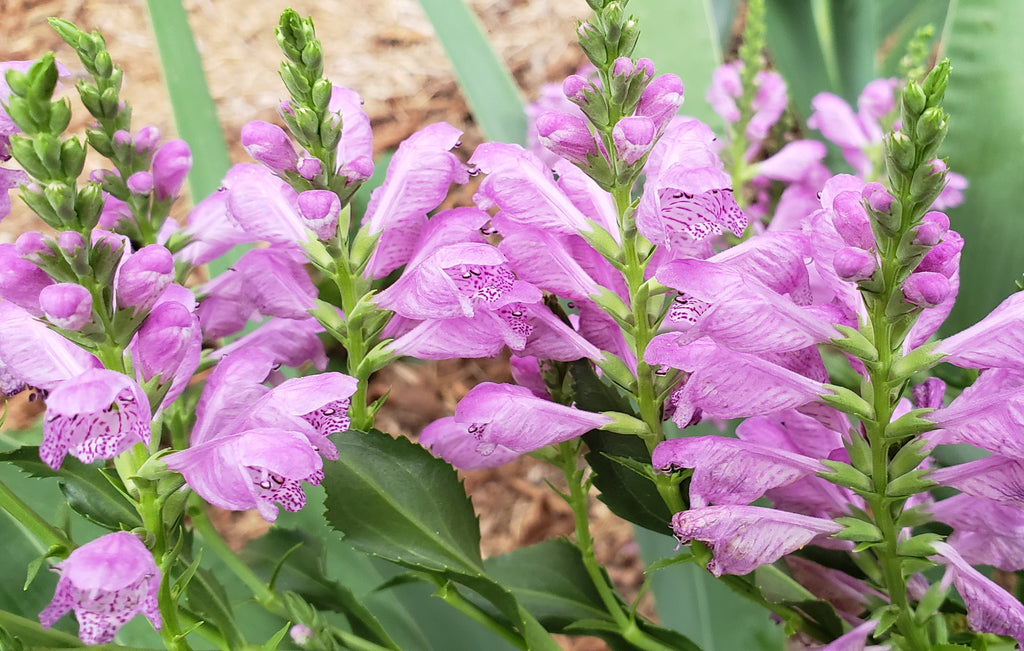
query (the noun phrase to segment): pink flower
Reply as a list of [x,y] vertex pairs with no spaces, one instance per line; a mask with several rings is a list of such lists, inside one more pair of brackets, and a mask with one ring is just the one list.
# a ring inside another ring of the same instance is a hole
[[53,567],[61,573],[53,600],[38,616],[42,625],[47,630],[64,614],[73,609],[79,624],[79,636],[85,644],[104,644],[112,641],[120,628],[138,614],[144,615],[158,632],[162,627],[158,604],[158,596],[161,574],[151,553],[135,535],[127,532],[116,532],[98,538],[72,551],[68,558]]

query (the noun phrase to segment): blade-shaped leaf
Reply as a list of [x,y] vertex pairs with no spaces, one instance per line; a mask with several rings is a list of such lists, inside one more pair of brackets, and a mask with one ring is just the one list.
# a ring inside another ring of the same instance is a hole
[[[39,649],[44,647],[55,648],[80,648],[85,646],[77,637],[61,631],[52,629],[48,630],[43,629],[37,621],[18,616],[4,610],[0,610],[0,631],[4,631],[11,637],[22,644],[24,649]],[[2,638],[0,640],[0,648],[5,648]]]
[[964,174],[970,182],[963,204],[949,212],[952,228],[960,232],[966,241],[961,262],[961,287],[954,310],[944,326],[944,332],[955,332],[977,321],[1015,289],[1013,283],[1024,269],[1020,254],[1020,244],[1024,239],[1024,222],[1019,215],[1021,182],[1018,162],[1024,140],[1024,120],[1020,111],[1024,103],[1024,84],[1020,83],[1020,62],[1024,60],[1024,39],[1019,38],[1024,25],[1024,4],[1013,0],[974,0],[956,3],[946,54],[951,60],[953,69],[943,107],[950,115],[950,131],[941,153],[947,157],[950,169]]
[[343,534],[346,541],[358,548],[411,568],[442,572],[451,571],[472,575],[481,574],[483,569],[479,551],[479,527],[472,506],[454,469],[419,446],[404,438],[396,439],[376,430],[370,432],[350,431],[338,440],[339,460],[325,463],[326,516],[330,525]]
[[834,68],[830,70],[827,64],[831,57],[831,50],[827,53],[818,31],[812,6],[815,0],[766,0],[766,24],[768,45],[774,63],[786,81],[791,105],[803,120],[810,116],[810,103],[813,96],[822,91],[839,92],[837,73]]
[[509,143],[525,144],[526,120],[521,96],[510,74],[487,42],[479,20],[463,0],[420,0],[421,5],[429,18],[454,69],[459,84],[475,119],[489,140]]
[[332,610],[346,616],[354,632],[364,638],[395,649],[399,648],[384,629],[378,620],[347,586],[327,578],[324,560],[324,544],[310,533],[300,530],[275,528],[267,534],[252,542],[243,551],[242,558],[258,572],[268,578],[289,551],[297,545],[301,547],[287,556],[276,580],[278,590],[295,592],[318,608]]
[[65,458],[59,469],[53,470],[40,460],[37,447],[27,446],[0,455],[0,461],[7,461],[36,478],[59,478],[61,490],[72,508],[81,515],[101,526],[115,531],[137,527],[142,524],[137,511],[125,494],[116,488],[98,467],[85,465],[71,457]]

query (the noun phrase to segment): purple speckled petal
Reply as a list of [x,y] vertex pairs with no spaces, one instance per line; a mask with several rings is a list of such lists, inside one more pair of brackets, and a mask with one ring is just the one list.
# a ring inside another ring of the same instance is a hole
[[835,522],[761,507],[728,505],[724,506],[711,506],[678,513],[672,517],[672,529],[682,545],[697,539],[711,547],[714,556],[706,568],[717,577],[725,574],[745,575],[762,565],[774,562],[783,556],[806,545],[819,536],[838,533],[844,528]]

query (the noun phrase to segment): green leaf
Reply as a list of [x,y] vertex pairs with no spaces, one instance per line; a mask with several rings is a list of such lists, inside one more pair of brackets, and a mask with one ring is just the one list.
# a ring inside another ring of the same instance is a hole
[[704,0],[646,0],[630,4],[626,10],[638,17],[641,33],[634,56],[650,58],[655,63],[658,74],[673,73],[679,76],[685,84],[687,101],[683,110],[688,115],[698,118],[717,130],[723,125],[721,119],[704,99],[710,84],[713,71],[722,61],[722,49],[717,22],[710,3]]
[[[651,588],[655,595],[659,616],[664,626],[688,633],[695,643],[706,651],[732,651],[738,649],[783,650],[783,630],[769,619],[767,611],[742,597],[695,563],[686,563],[664,568],[650,576]],[[675,539],[636,528],[635,535],[645,562],[649,564],[674,554]]]
[[302,546],[287,557],[277,576],[276,586],[278,590],[295,592],[316,607],[341,613],[348,619],[353,632],[366,639],[395,649],[399,648],[384,629],[378,620],[348,587],[328,578],[324,561],[325,549],[322,542],[307,531],[275,528],[265,535],[249,543],[240,555],[254,570],[268,578],[284,556],[297,545]]
[[59,478],[61,490],[72,508],[87,519],[103,527],[115,531],[142,526],[142,522],[133,504],[122,491],[118,490],[99,467],[86,465],[71,457],[65,458],[59,469],[53,470],[40,460],[37,447],[26,446],[0,455],[0,461],[10,462],[33,477],[42,478]]
[[1020,194],[1020,172],[1017,164],[1024,135],[1024,123],[1020,108],[1024,103],[1024,85],[1017,83],[1020,61],[1024,60],[1024,39],[1019,38],[1024,25],[1024,4],[1015,0],[974,0],[955,4],[946,56],[950,57],[953,67],[944,103],[952,126],[942,149],[951,170],[964,174],[970,182],[963,204],[949,211],[952,228],[961,233],[966,241],[961,260],[961,292],[942,332],[956,332],[979,320],[1015,289],[1013,281],[1020,276],[1022,264],[1018,244],[1024,240],[1024,221],[1019,216]]
[[379,431],[362,432],[353,430],[338,440],[339,460],[325,463],[326,517],[329,524],[343,534],[345,540],[357,548],[410,568],[438,572],[452,571],[469,575],[482,574],[483,567],[479,552],[479,527],[474,511],[455,470],[446,462],[432,456],[428,451],[404,438],[395,439]]
[[829,22],[841,94],[853,104],[867,83],[875,77],[875,55],[878,42],[876,38],[876,26],[880,3],[876,0],[833,0],[829,5]]
[[490,46],[478,19],[463,0],[420,0],[421,5],[430,20],[453,67],[459,84],[475,119],[488,139],[501,142],[525,144],[526,122],[522,99],[512,77]]
[[227,593],[214,574],[206,568],[199,568],[188,583],[185,593],[189,610],[195,615],[197,619],[218,630],[231,648],[241,648],[245,643],[245,639],[236,624],[236,617]]
[[[14,638],[22,644],[24,649],[38,649],[42,647],[59,648],[80,648],[85,646],[77,637],[61,631],[53,629],[47,630],[42,628],[38,621],[18,616],[4,610],[0,610],[0,630]],[[0,644],[0,648],[5,648],[4,644]]]
[[568,541],[561,539],[552,539],[536,545],[522,548],[487,560],[486,567],[490,576],[513,592],[521,605],[531,612],[547,628],[553,632],[561,632],[574,622],[586,619],[611,620],[603,603],[586,570],[579,549]]
[[810,115],[810,103],[813,96],[822,91],[838,92],[837,72],[833,66],[829,69],[829,62],[834,63],[831,50],[827,53],[816,24],[813,8],[814,0],[766,0],[766,20],[768,45],[774,63],[786,81],[791,105],[804,120]]
[[230,164],[230,160],[214,102],[209,92],[201,61],[183,3],[179,0],[146,0],[154,31],[179,136],[189,143],[194,164],[188,177],[193,199],[196,203],[217,189]]

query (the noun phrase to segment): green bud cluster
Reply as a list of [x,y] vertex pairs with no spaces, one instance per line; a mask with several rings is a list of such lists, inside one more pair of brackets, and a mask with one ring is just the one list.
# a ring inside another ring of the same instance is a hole
[[5,77],[11,91],[6,109],[8,114],[23,133],[11,136],[11,154],[35,181],[21,190],[26,202],[49,226],[59,230],[90,230],[98,220],[102,205],[102,196],[93,183],[79,191],[76,180],[83,170],[86,154],[84,145],[77,138],[61,139],[70,119],[70,105],[66,99],[53,101],[58,75],[53,53],[47,53],[26,72],[8,70]]
[[618,57],[631,57],[640,34],[638,22],[635,17],[624,13],[627,2],[622,0],[607,2],[599,0],[588,0],[595,13],[591,21],[580,24],[577,30],[579,44],[590,60],[599,70],[606,70]]

